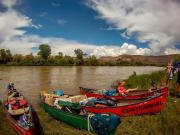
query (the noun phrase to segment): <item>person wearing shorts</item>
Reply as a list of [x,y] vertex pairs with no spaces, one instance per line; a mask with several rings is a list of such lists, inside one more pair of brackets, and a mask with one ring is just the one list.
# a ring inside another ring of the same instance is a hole
[[173,72],[173,70],[172,61],[171,61],[169,62],[168,63],[168,64],[166,68],[167,78],[166,84],[171,90],[172,86]]

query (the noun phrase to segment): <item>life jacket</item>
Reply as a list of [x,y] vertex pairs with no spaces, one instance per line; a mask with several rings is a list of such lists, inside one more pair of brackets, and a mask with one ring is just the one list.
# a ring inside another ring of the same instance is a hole
[[118,90],[119,94],[125,95],[129,94],[128,93],[124,87],[122,86],[118,86]]
[[12,110],[16,110],[24,107],[24,108],[28,106],[27,101],[23,99],[18,99],[20,100],[13,100],[8,103],[11,104]]

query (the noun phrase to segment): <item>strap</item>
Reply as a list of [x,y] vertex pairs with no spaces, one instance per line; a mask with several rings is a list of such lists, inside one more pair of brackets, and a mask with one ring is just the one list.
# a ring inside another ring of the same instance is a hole
[[[95,115],[93,114],[89,115],[88,115],[87,121],[88,127],[88,132],[91,134],[93,131],[92,124],[91,126],[90,119],[91,117]],[[92,131],[92,132],[91,133],[91,131]]]

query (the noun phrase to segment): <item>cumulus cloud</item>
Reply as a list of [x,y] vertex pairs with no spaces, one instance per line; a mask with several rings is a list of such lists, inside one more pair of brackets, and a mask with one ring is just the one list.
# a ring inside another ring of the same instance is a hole
[[[106,56],[116,56],[124,54],[144,55],[149,55],[151,52],[151,50],[147,48],[138,48],[134,45],[126,43],[125,43],[121,46],[111,46],[103,45],[99,46],[91,44],[84,44],[73,40],[69,40],[62,38],[46,37],[46,38],[38,36],[39,35],[26,35],[19,37],[15,37],[2,43],[1,46],[2,47],[6,49],[11,49],[13,54],[18,53],[26,55],[34,51],[31,49],[37,48],[38,50],[38,46],[45,43],[50,45],[52,50],[52,54],[55,55],[59,53],[57,52],[63,52],[64,54],[74,56],[74,50],[79,48],[80,49],[81,49],[89,55],[96,55],[97,57]],[[38,52],[34,52],[35,55]]]
[[154,55],[155,54],[163,54],[166,52],[168,47],[170,50],[174,50],[176,43],[180,42],[180,22],[179,24],[180,18],[180,1],[178,0],[158,0],[154,1],[150,0],[88,0],[88,5],[92,8],[99,13],[99,17],[105,20],[116,29],[125,29],[126,31],[122,35],[122,36],[127,37],[131,37],[132,35],[136,36],[139,41],[142,42],[148,42],[149,46],[152,50]]
[[28,17],[17,12],[13,10],[9,10],[7,11],[2,13],[1,11],[0,14],[0,43],[1,43],[6,40],[8,40],[13,37],[16,36],[20,36],[24,35],[26,31],[22,29],[19,28],[23,28],[27,27],[32,26],[32,20]]
[[0,0],[0,3],[4,6],[8,8],[10,8],[17,4],[18,0]]
[[42,27],[42,25],[38,24],[39,25],[35,25],[32,23],[32,19],[25,15],[17,11],[12,8],[18,1],[19,0],[1,0],[0,3],[1,4],[5,6],[7,8],[5,12],[0,12],[0,44],[5,41],[11,40],[11,38],[18,36],[22,36],[27,32],[22,28],[31,27],[38,29]]
[[101,56],[117,56],[125,54],[136,55],[149,55],[151,54],[151,50],[147,48],[136,48],[138,47],[132,44],[125,43],[121,46],[103,46],[95,48],[91,54],[91,55],[95,55],[100,57]]
[[[0,3],[7,7],[7,11],[3,12],[0,12],[0,48],[10,49],[14,55],[16,53],[25,54],[23,55],[28,54],[33,52],[35,54],[37,53],[38,47],[41,44],[46,43],[50,45],[52,49],[52,54],[54,55],[61,51],[65,54],[73,56],[74,54],[74,50],[78,48],[82,49],[85,52],[90,55],[96,55],[97,57],[104,56],[115,56],[123,54],[139,54],[146,55],[150,54],[150,50],[146,48],[138,48],[134,45],[129,44],[125,43],[121,46],[117,46],[113,45],[110,46],[106,45],[96,46],[98,45],[86,44],[71,40],[61,38],[47,37],[41,37],[37,35],[26,35],[26,31],[21,28],[30,27],[39,28],[43,26],[39,25],[36,25],[32,24],[32,19],[18,12],[12,8],[11,7],[15,5],[17,1],[9,0],[8,1],[4,1]],[[56,22],[61,25],[62,25],[68,22],[65,20],[60,19]],[[42,15],[43,18],[46,14],[45,11]]]
[[[141,12],[141,7],[136,2],[132,0],[130,4],[130,0],[124,1],[125,5],[122,8],[120,4],[117,9],[118,2],[122,3],[122,0],[107,1],[101,0],[92,0],[90,4],[93,8],[99,12],[102,18],[107,20],[112,26],[109,27],[109,29],[128,29],[124,34],[123,32],[124,37],[128,37],[135,32],[139,33],[138,34],[138,38],[141,42],[150,41],[150,48],[138,48],[136,45],[125,43],[119,46],[115,45],[104,45],[86,44],[76,41],[62,38],[48,37],[43,37],[36,35],[27,35],[24,28],[28,27],[41,28],[41,25],[34,25],[31,18],[13,9],[13,5],[14,6],[18,0],[1,0],[0,3],[4,5],[8,9],[5,11],[0,13],[0,48],[9,49],[11,50],[13,54],[18,53],[22,54],[37,53],[39,45],[45,43],[50,45],[52,50],[52,55],[58,54],[58,52],[62,52],[65,54],[73,56],[74,54],[74,50],[78,48],[82,49],[85,52],[90,55],[96,55],[97,57],[104,56],[116,56],[124,54],[139,55],[151,55],[153,50],[158,50],[157,52],[163,48],[164,48],[163,53],[167,54],[176,53],[180,53],[179,49],[175,48],[175,46],[170,46],[169,43],[174,43],[178,40],[174,40],[178,37],[177,33],[179,26],[178,24],[176,30],[173,28],[176,26],[172,26],[172,29],[165,29],[167,26],[166,21],[168,19],[162,20],[166,22],[157,28],[157,17],[154,20],[151,16],[151,19],[145,21],[141,24],[147,23],[148,25],[139,25],[138,19],[145,17],[147,19],[143,9]],[[164,12],[159,13],[159,17],[164,19]],[[67,22],[64,20],[59,20],[58,23],[63,24]],[[134,3],[136,3],[139,9],[134,9]],[[140,12],[134,13],[134,10],[138,10]],[[143,17],[139,17],[138,14],[142,14]],[[42,17],[46,16],[45,12],[44,15],[42,13]],[[136,0],[140,2],[141,5],[142,0]],[[130,6],[127,10],[125,6]],[[177,16],[175,15],[171,18],[176,18]],[[172,23],[172,20],[169,20],[170,24]],[[155,29],[153,30],[150,33],[150,29]],[[137,17],[133,15],[137,13]],[[122,12],[125,12],[123,17]],[[140,22],[144,20],[142,18]],[[169,15],[175,14],[174,13],[170,14]],[[174,34],[177,36],[172,36]],[[153,26],[150,25],[152,23]]]

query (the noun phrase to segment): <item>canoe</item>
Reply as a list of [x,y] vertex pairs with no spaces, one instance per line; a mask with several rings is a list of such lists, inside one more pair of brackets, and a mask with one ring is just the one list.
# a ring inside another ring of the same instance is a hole
[[[47,113],[56,119],[61,121],[76,128],[86,130],[90,132],[92,132],[92,130],[93,129],[89,128],[89,119],[87,119],[91,116],[90,115],[86,116],[79,113],[75,113],[73,110],[72,112],[70,111],[64,110],[65,108],[59,106],[59,107],[52,105],[50,105],[48,101],[48,103],[45,103],[45,98],[41,96],[42,102],[42,106]],[[118,124],[113,122],[113,125],[114,123],[116,128],[118,126],[120,122],[120,118],[115,115],[113,116],[116,116],[119,120]],[[112,131],[107,134],[114,134],[116,129],[113,129]],[[56,98],[61,99],[61,97],[57,97],[56,95]],[[63,96],[62,98],[67,98]],[[106,112],[105,114],[107,114]]]
[[168,94],[166,93],[157,93],[147,99],[137,100],[137,102],[130,100],[125,100],[123,103],[122,99],[119,103],[118,101],[116,106],[92,106],[82,105],[81,107],[87,111],[95,113],[111,113],[115,114],[119,116],[126,116],[139,115],[150,114],[154,114],[160,112],[164,107],[165,109],[167,97]]
[[129,93],[126,97],[120,95],[110,96],[105,95],[101,94],[99,94],[97,93],[97,89],[93,89],[89,88],[79,87],[80,89],[80,93],[86,95],[88,97],[103,98],[110,98],[115,100],[126,99],[138,99],[147,98],[155,94],[156,93],[168,93],[168,87],[167,87],[160,88],[156,90],[152,90],[150,93],[148,90],[137,90],[130,92]]
[[[10,103],[11,98],[13,98],[13,100],[19,100],[23,99],[23,98],[22,94],[20,97],[16,97],[10,96],[7,97],[8,100],[5,102],[4,103],[4,112],[5,112],[8,123],[10,124],[19,135],[35,135],[34,129],[33,118],[31,106],[28,102],[25,108],[21,108],[16,110],[9,109],[9,107],[8,107]],[[20,118],[24,118],[26,116],[30,119],[25,122],[29,123],[26,125],[20,124]]]
[[23,108],[16,110],[10,110],[6,111],[11,115],[14,116],[24,114],[22,113],[27,113],[29,111],[30,107],[25,107],[27,108]]

